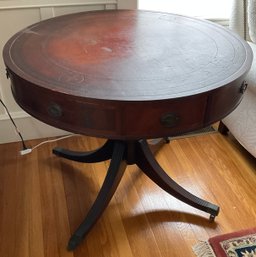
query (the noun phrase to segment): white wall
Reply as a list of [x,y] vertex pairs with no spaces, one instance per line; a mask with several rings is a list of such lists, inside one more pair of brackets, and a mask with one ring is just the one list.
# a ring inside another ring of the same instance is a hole
[[[45,19],[69,13],[94,10],[115,9],[129,9],[136,8],[137,4],[137,0],[75,0],[39,0],[35,1],[29,0],[0,0],[0,48],[1,54],[4,45],[11,36],[18,31],[29,25]],[[2,58],[0,58],[0,98],[4,101],[21,132],[25,140],[28,139],[49,137],[66,134],[67,132],[51,127],[36,120],[27,114],[18,107],[13,98],[10,89],[10,81],[5,78],[5,69]],[[0,143],[19,141],[19,137],[15,133],[12,125],[4,109],[0,104]]]

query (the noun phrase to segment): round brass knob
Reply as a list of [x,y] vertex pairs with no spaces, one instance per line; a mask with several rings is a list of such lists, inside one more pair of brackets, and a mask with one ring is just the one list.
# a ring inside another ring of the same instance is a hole
[[162,116],[160,119],[161,124],[166,127],[172,127],[176,126],[179,122],[180,120],[180,116],[174,113],[167,113],[163,115]]
[[61,107],[57,104],[56,103],[52,103],[48,108],[48,113],[51,117],[56,118],[58,118],[62,116],[62,111]]

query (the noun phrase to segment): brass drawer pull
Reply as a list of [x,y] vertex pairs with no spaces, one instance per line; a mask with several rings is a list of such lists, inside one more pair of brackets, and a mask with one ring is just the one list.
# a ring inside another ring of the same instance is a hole
[[52,103],[48,108],[48,113],[51,117],[56,118],[58,118],[62,116],[62,111],[61,107],[57,104],[56,103]]
[[240,88],[240,93],[244,94],[243,93],[246,91],[248,85],[246,81],[243,81],[243,82]]
[[160,119],[161,124],[166,127],[172,127],[177,126],[180,121],[180,116],[176,114],[172,113],[168,113],[163,115],[162,116]]

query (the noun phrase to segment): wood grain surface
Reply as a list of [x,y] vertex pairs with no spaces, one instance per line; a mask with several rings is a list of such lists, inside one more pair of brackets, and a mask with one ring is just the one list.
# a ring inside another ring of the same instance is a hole
[[201,20],[172,14],[142,11],[103,11],[67,15],[47,20],[31,26],[15,35],[9,42],[4,50],[5,62],[10,69],[25,79],[48,89],[75,96],[97,99],[129,101],[158,100],[188,96],[212,90],[234,81],[247,71],[251,61],[250,48],[247,44],[232,32],[216,24]]
[[[20,143],[0,144],[0,235],[0,256],[9,257],[97,257],[101,256],[112,257],[194,257],[191,247],[199,240],[205,240],[212,236],[255,226],[256,214],[255,190],[256,176],[256,166],[255,159],[248,154],[234,141],[217,133],[209,135],[173,140],[162,148],[156,156],[162,167],[179,183],[184,186],[191,192],[201,197],[214,202],[221,207],[221,211],[215,223],[209,223],[208,215],[181,202],[164,192],[151,181],[135,166],[129,166],[110,204],[98,222],[88,236],[74,252],[66,252],[66,246],[71,234],[87,213],[99,190],[109,163],[87,164],[67,161],[52,155],[52,148],[57,146],[75,150],[94,149],[100,146],[105,140],[83,137],[76,137],[42,146],[34,151],[29,155],[21,156],[17,153],[20,149]],[[26,143],[33,146],[41,141],[34,140]]]
[[141,138],[154,138],[179,134],[202,128],[221,119],[235,109],[242,99],[244,78],[251,65],[252,59],[252,51],[246,42],[227,29],[213,23],[188,17],[171,14],[143,11],[98,11],[61,16],[35,24],[19,32],[10,39],[4,47],[3,56],[12,84],[12,92],[17,103],[27,112],[43,122],[62,129],[91,136],[130,140]]

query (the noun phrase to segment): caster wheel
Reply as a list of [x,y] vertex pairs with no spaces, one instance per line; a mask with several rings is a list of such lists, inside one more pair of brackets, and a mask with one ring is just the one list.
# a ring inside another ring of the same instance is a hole
[[216,216],[211,214],[209,218],[210,222],[214,222]]
[[169,137],[165,137],[163,138],[166,144],[170,143],[170,141]]

